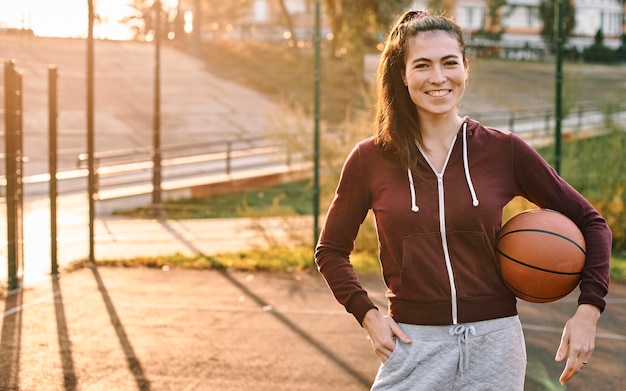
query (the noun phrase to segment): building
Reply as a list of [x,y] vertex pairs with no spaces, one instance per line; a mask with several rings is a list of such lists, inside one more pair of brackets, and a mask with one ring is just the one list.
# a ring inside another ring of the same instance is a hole
[[[605,39],[604,44],[614,49],[620,47],[622,35],[626,33],[626,22],[625,18],[626,4],[623,0],[574,0],[576,25],[572,36],[568,42],[568,47],[580,51],[591,45],[598,30],[602,30]],[[498,11],[500,27],[504,30],[499,44],[502,48],[518,55],[524,55],[524,49],[528,52],[545,50],[545,45],[541,38],[540,34],[543,24],[539,12],[540,0],[507,0],[506,4]],[[488,11],[488,0],[457,0],[455,20],[467,31],[469,38],[469,46],[482,44],[471,39],[475,33],[486,28],[489,22]],[[426,3],[422,1],[417,1],[412,5],[417,8],[424,7]]]

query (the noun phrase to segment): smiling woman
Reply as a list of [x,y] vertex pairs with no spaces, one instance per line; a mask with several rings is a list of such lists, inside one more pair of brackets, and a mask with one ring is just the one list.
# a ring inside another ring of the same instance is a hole
[[[87,36],[88,12],[87,0],[59,0],[55,1],[43,0],[23,0],[16,5],[14,0],[0,0],[0,28],[6,28],[31,29],[36,36],[83,38]],[[129,6],[130,0],[114,0],[100,1],[94,0],[94,5],[99,18],[94,26],[94,34],[96,38],[120,40],[132,39],[133,35],[130,28],[118,22],[133,11]]]

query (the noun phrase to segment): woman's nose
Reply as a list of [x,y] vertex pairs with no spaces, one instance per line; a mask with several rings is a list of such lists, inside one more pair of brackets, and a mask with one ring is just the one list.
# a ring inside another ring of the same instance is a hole
[[444,82],[445,80],[445,76],[443,70],[438,66],[434,66],[430,75],[429,81],[434,84],[440,84]]

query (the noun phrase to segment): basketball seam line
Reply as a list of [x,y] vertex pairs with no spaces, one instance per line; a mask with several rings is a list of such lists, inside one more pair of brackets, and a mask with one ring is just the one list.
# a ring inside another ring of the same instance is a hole
[[498,253],[510,260],[521,265],[534,269],[550,273],[562,275],[579,275],[582,273],[580,272],[565,272],[557,271],[546,269],[528,264],[521,261],[513,258],[505,254],[499,250],[496,250]]
[[512,230],[502,235],[498,241],[498,243],[500,242],[502,238],[508,235],[513,233],[524,232],[535,232],[544,233],[559,237],[573,244],[574,245],[586,256],[586,252],[578,243],[567,237],[563,235],[550,231],[538,229],[519,229],[515,230]]
[[567,294],[563,295],[559,295],[547,297],[537,296],[528,293],[514,287],[510,282],[505,279],[504,280],[504,281],[509,289],[517,293],[518,294],[526,296],[526,297],[535,299],[544,300],[547,302],[557,300],[566,296],[570,293],[568,292]]

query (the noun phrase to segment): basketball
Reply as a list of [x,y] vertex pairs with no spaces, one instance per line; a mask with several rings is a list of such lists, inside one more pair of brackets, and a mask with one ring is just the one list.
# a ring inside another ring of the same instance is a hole
[[586,256],[586,245],[581,231],[569,218],[558,212],[546,209],[538,209],[524,211],[510,219],[501,229],[497,236],[496,245],[496,252],[503,280],[514,295],[523,300],[535,303],[545,303],[555,301],[569,294],[579,283]]

